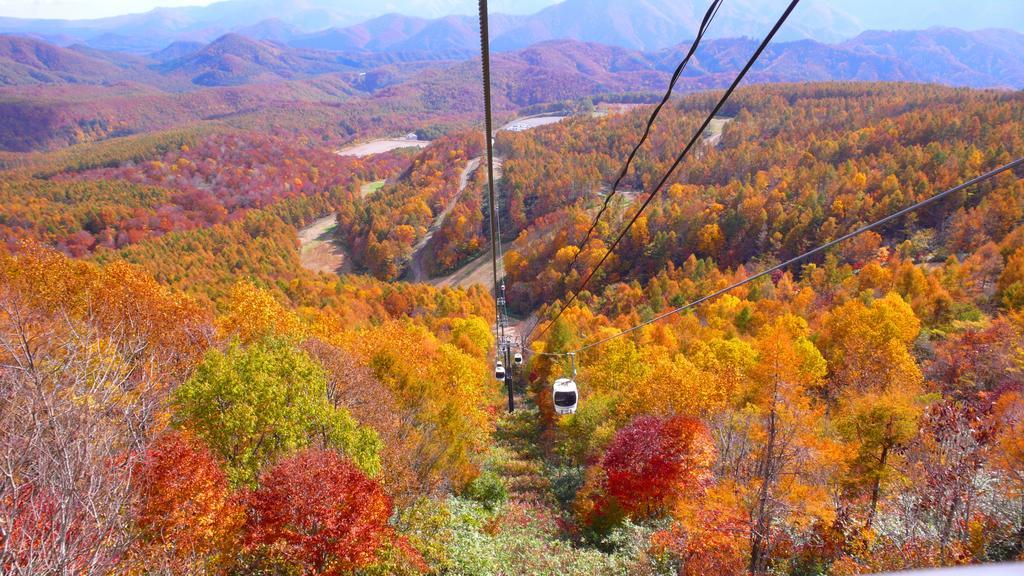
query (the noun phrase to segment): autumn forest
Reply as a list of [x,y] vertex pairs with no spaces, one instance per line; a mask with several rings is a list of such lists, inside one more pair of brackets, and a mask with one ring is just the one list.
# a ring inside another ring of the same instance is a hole
[[[436,123],[400,90],[370,107],[229,121],[185,121],[128,135],[106,134],[70,145],[0,155],[0,574],[412,575],[417,574],[855,575],[919,568],[1024,560],[1024,170],[1011,170],[679,314],[671,314],[623,337],[608,338],[1024,155],[1024,92],[893,82],[821,82],[743,85],[604,263],[610,246],[722,93],[692,89],[669,100],[614,197],[609,192],[653,107],[647,89],[596,98],[556,90],[539,79],[532,100],[560,111],[559,121],[494,134],[496,206],[488,198],[485,144],[475,93]],[[501,234],[507,308],[526,360],[508,368],[516,410],[507,412],[505,384],[495,379],[495,310],[490,267],[492,223]],[[317,239],[345,266],[329,272],[309,266],[314,249],[300,232],[326,218],[329,230]],[[551,383],[574,370],[580,400],[574,415],[556,415]],[[405,144],[363,155],[344,148],[380,136],[409,139]],[[501,124],[516,117],[517,102],[502,103]],[[437,78],[446,99],[462,94]]]

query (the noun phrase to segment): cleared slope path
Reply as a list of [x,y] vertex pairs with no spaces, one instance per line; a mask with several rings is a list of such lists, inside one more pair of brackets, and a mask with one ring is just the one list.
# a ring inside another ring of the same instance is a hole
[[[424,262],[426,255],[425,250],[430,241],[454,208],[468,185],[470,175],[480,166],[481,158],[477,157],[468,161],[466,166],[460,175],[459,187],[458,191],[449,201],[445,207],[435,218],[428,231],[414,246],[408,270],[407,279],[412,282],[428,282],[429,279],[424,267]],[[495,170],[496,178],[500,178],[500,159],[495,159]]]

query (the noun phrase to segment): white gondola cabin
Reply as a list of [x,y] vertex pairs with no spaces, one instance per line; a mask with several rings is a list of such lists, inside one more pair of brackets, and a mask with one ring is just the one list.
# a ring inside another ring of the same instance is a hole
[[514,355],[513,359],[514,363],[518,365],[523,363],[523,357],[521,353],[517,352]]
[[576,412],[578,401],[578,393],[576,384],[572,379],[566,378],[560,378],[554,382],[553,387],[552,395],[555,412],[560,415],[572,414]]
[[496,379],[501,380],[505,380],[505,369],[502,363],[499,361],[496,366],[495,371],[495,375]]

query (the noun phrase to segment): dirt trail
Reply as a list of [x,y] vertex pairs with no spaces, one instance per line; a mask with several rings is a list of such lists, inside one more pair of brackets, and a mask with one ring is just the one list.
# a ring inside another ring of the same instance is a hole
[[298,236],[300,243],[300,260],[303,267],[315,272],[343,274],[350,272],[352,267],[350,257],[341,246],[334,240],[333,233],[336,226],[335,215],[331,214],[318,219],[300,230]]
[[[466,287],[476,284],[490,285],[493,281],[491,266],[491,247],[489,242],[484,247],[480,256],[468,262],[458,269],[447,275],[423,280],[437,287]],[[496,187],[502,176],[502,158],[496,157],[494,161],[494,178]],[[502,242],[502,252],[508,250],[512,244],[512,240]],[[503,263],[499,262],[498,277],[504,276]]]
[[[305,227],[299,230],[298,237],[300,244],[300,262],[303,267],[314,272],[334,273],[339,275],[351,273],[353,269],[350,257],[341,245],[334,237],[333,233],[336,226],[336,218],[334,213],[317,219]],[[386,180],[379,180],[364,185],[361,190],[361,196],[365,198],[379,191],[385,184]]]
[[711,121],[704,135],[704,140],[706,144],[713,147],[717,147],[720,143],[725,125],[732,120],[732,118],[722,117],[714,117]]
[[[411,258],[407,275],[409,280],[413,282],[427,282],[428,276],[424,268],[425,249],[434,235],[457,204],[468,184],[470,175],[480,166],[481,158],[477,157],[468,161],[460,176],[458,191],[447,204],[443,210],[436,216],[428,231],[413,248],[413,253]],[[496,169],[499,162],[496,162]]]
[[[436,287],[466,287],[476,284],[491,285],[493,281],[491,266],[491,259],[490,244],[484,247],[484,253],[464,265],[457,270],[447,275],[425,280]],[[508,250],[512,245],[513,241],[503,242],[503,251]],[[502,263],[499,262],[498,277],[504,276]]]
[[493,435],[497,450],[504,452],[505,457],[495,471],[503,478],[508,488],[510,501],[542,507],[554,510],[557,504],[552,491],[550,480],[544,475],[543,458],[539,448],[541,431],[540,423],[542,420],[536,407],[532,405],[524,394],[515,394],[516,409],[514,413],[505,413],[499,419]]

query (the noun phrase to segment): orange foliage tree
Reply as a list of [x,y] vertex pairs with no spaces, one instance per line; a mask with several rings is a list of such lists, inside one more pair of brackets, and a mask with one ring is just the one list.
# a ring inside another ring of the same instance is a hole
[[143,546],[135,550],[139,561],[149,569],[161,568],[178,573],[210,570],[221,554],[229,551],[244,519],[244,510],[235,500],[230,492],[226,476],[209,449],[187,431],[171,431],[156,440],[147,451],[145,458],[138,466],[139,492],[134,519],[140,530]]

